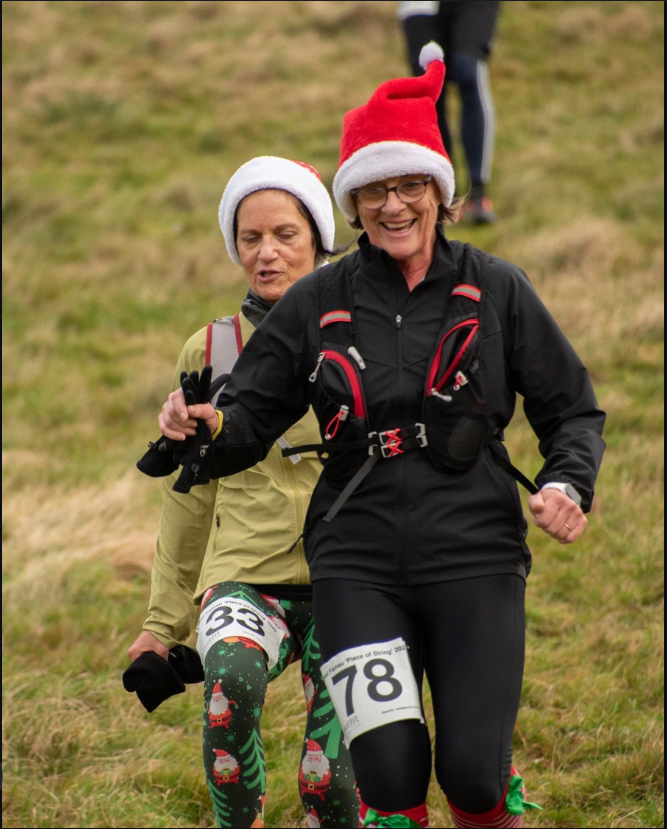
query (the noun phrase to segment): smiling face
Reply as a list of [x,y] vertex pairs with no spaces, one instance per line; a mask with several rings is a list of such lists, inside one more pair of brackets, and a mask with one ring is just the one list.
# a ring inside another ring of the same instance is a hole
[[[389,192],[384,206],[380,208],[369,208],[357,203],[357,208],[360,221],[372,244],[383,249],[400,264],[406,265],[432,251],[435,240],[435,231],[440,195],[436,183],[432,180],[427,186],[425,194],[419,201],[409,204],[403,203],[394,192]],[[405,182],[426,179],[427,175],[412,174],[369,183],[365,187],[393,187]]]
[[282,297],[289,286],[315,269],[315,244],[309,224],[298,208],[295,197],[285,191],[271,189],[258,191],[247,196],[240,202],[236,217],[236,244],[245,276],[251,289],[269,305],[273,305]]

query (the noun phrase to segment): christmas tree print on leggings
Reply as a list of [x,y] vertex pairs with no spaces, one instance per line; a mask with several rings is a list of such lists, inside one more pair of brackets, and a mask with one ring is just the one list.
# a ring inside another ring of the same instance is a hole
[[304,691],[304,738],[301,754],[294,757],[295,784],[294,796],[300,795],[308,828],[356,826],[358,811],[353,772],[347,753],[342,750],[342,732],[320,672],[321,653],[314,635],[310,599],[280,600],[239,583],[221,583],[207,596],[207,604],[225,597],[245,598],[287,631],[280,645],[277,662],[269,671],[266,655],[256,643],[241,637],[224,637],[211,646],[205,658],[205,687],[203,703],[203,753],[209,791],[217,825],[221,829],[236,827],[262,827],[267,776],[260,724],[268,683],[282,674],[290,663],[301,657]]

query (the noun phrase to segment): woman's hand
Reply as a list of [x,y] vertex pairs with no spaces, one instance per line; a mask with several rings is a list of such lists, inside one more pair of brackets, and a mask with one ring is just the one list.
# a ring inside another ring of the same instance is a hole
[[169,651],[167,647],[158,640],[151,632],[144,630],[135,641],[128,649],[127,654],[132,662],[143,653],[152,651],[167,660]]
[[170,394],[162,409],[159,418],[159,425],[161,433],[166,437],[175,440],[185,440],[187,436],[196,435],[196,418],[205,420],[212,435],[218,427],[218,416],[215,409],[210,403],[186,406],[185,399],[182,389],[178,389]]
[[528,506],[535,519],[535,525],[563,544],[573,543],[583,532],[587,524],[587,519],[579,506],[570,498],[562,492],[554,488],[547,488],[540,491],[528,499]]

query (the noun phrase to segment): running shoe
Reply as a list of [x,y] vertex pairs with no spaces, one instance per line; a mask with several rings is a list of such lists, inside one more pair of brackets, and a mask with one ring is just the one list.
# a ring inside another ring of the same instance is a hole
[[499,219],[494,211],[492,201],[486,196],[471,196],[464,205],[463,210],[463,214],[469,223],[475,225],[496,223]]

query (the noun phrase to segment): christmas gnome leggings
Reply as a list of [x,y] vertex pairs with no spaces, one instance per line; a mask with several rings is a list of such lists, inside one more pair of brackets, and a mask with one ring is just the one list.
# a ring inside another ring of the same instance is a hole
[[[253,586],[236,582],[224,582],[209,588],[203,596],[198,645],[205,668],[205,691],[203,717],[203,757],[208,786],[218,827],[263,827],[266,783],[266,766],[260,726],[262,711],[268,683],[280,676],[289,664],[300,658],[306,710],[305,736],[298,769],[298,789],[309,827],[357,827],[359,807],[351,762],[333,706],[320,674],[321,654],[314,633],[311,599],[287,600],[261,595]],[[269,669],[267,653],[257,642],[273,631],[275,664]]]

